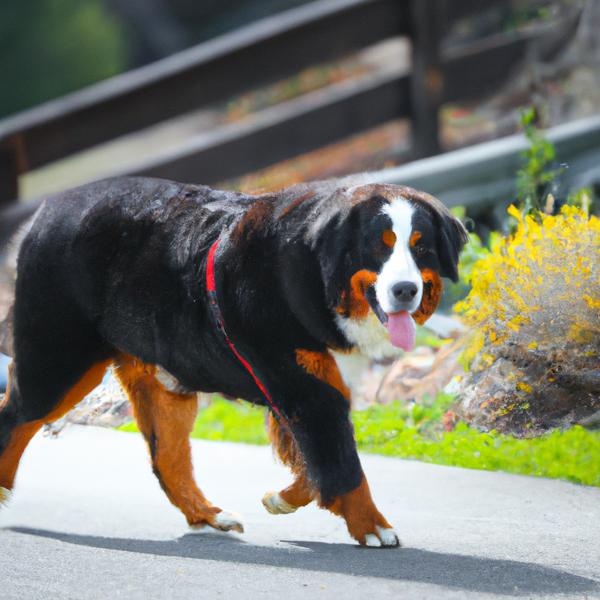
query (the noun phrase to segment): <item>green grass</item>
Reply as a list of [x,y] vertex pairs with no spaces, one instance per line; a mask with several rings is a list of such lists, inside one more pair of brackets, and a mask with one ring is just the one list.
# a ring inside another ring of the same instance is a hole
[[[452,397],[441,394],[430,407],[416,405],[409,407],[397,403],[385,406],[378,405],[352,413],[358,448],[365,452],[418,460],[432,463],[478,469],[497,470],[520,474],[563,479],[586,485],[600,486],[600,432],[592,431],[576,426],[566,431],[556,431],[542,437],[530,439],[519,439],[496,433],[482,433],[460,422],[453,432],[440,431],[440,419],[452,401]],[[245,404],[216,399],[200,412],[191,436],[196,438],[257,444],[267,444],[264,410]],[[138,431],[133,423],[120,428],[127,431]]]
[[582,484],[600,486],[600,432],[593,432],[577,426],[565,431],[556,431],[541,437],[529,439],[519,439],[493,432],[484,434],[460,422],[454,431],[428,434],[420,424],[412,424],[401,415],[406,410],[398,406],[375,406],[365,411],[355,413],[354,419],[359,449],[364,451],[391,456],[416,459],[426,462],[478,469],[497,470],[520,474],[563,479]]

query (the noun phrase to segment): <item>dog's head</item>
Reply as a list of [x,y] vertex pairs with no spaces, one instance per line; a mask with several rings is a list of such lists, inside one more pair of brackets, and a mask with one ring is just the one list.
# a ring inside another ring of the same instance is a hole
[[328,304],[334,312],[337,325],[351,344],[358,346],[364,353],[376,358],[394,354],[393,347],[409,350],[414,346],[415,323],[423,324],[436,309],[442,293],[442,276],[457,281],[457,264],[460,251],[467,239],[467,234],[461,223],[434,197],[403,186],[371,184],[338,189],[333,205],[346,207],[332,215],[320,229],[316,246]]

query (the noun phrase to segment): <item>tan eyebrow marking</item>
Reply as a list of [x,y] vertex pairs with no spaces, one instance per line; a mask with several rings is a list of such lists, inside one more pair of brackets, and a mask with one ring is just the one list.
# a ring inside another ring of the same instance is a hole
[[392,230],[388,229],[387,229],[383,231],[382,236],[382,240],[385,245],[391,248],[393,248],[396,242],[396,235]]
[[421,239],[422,235],[422,233],[418,231],[414,231],[411,235],[409,241],[409,243],[410,247],[414,247],[417,242]]

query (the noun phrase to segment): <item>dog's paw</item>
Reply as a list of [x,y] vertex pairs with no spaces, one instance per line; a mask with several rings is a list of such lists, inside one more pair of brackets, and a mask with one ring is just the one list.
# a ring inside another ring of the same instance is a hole
[[191,528],[196,531],[200,531],[204,530],[208,527],[221,531],[236,531],[240,533],[244,533],[244,528],[241,516],[237,513],[229,511],[225,511],[218,508],[211,513],[202,515],[201,517],[196,516],[194,519],[188,519],[188,523]]
[[365,535],[363,546],[371,547],[397,547],[401,546],[398,536],[392,528],[387,528],[375,526],[376,533],[370,533]]
[[296,511],[298,507],[292,505],[285,501],[278,492],[267,492],[262,499],[262,504],[269,513],[274,514],[288,514]]
[[240,533],[244,533],[244,527],[242,521],[242,517],[238,513],[222,510],[215,515],[210,525],[216,529],[223,531],[236,531]]
[[9,501],[11,496],[12,491],[8,489],[1,486],[0,487],[0,507],[3,505],[8,504]]

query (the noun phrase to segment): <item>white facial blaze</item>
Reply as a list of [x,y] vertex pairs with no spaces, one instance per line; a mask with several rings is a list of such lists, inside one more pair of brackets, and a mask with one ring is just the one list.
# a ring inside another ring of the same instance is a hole
[[[418,287],[409,312],[414,312],[420,304],[423,291],[423,284],[420,272],[412,256],[410,248],[410,239],[412,232],[412,219],[414,208],[407,200],[399,197],[383,208],[383,212],[390,217],[396,240],[392,253],[379,272],[375,286],[377,299],[382,309],[387,313],[394,312],[394,297],[392,291],[394,285],[401,282],[412,282]],[[338,326],[348,340],[352,342],[361,354],[376,359],[392,358],[402,354],[402,350],[391,344],[388,330],[381,323],[372,310],[365,318],[355,319],[336,314],[335,318]]]
[[384,207],[383,212],[389,216],[392,221],[392,228],[396,237],[396,241],[391,255],[384,264],[377,278],[375,288],[377,299],[382,309],[387,313],[394,312],[394,296],[391,290],[395,284],[402,282],[413,282],[417,287],[417,293],[408,312],[414,312],[420,304],[423,291],[423,283],[420,272],[412,256],[410,248],[410,239],[412,232],[412,218],[415,208],[407,201],[399,197]]

